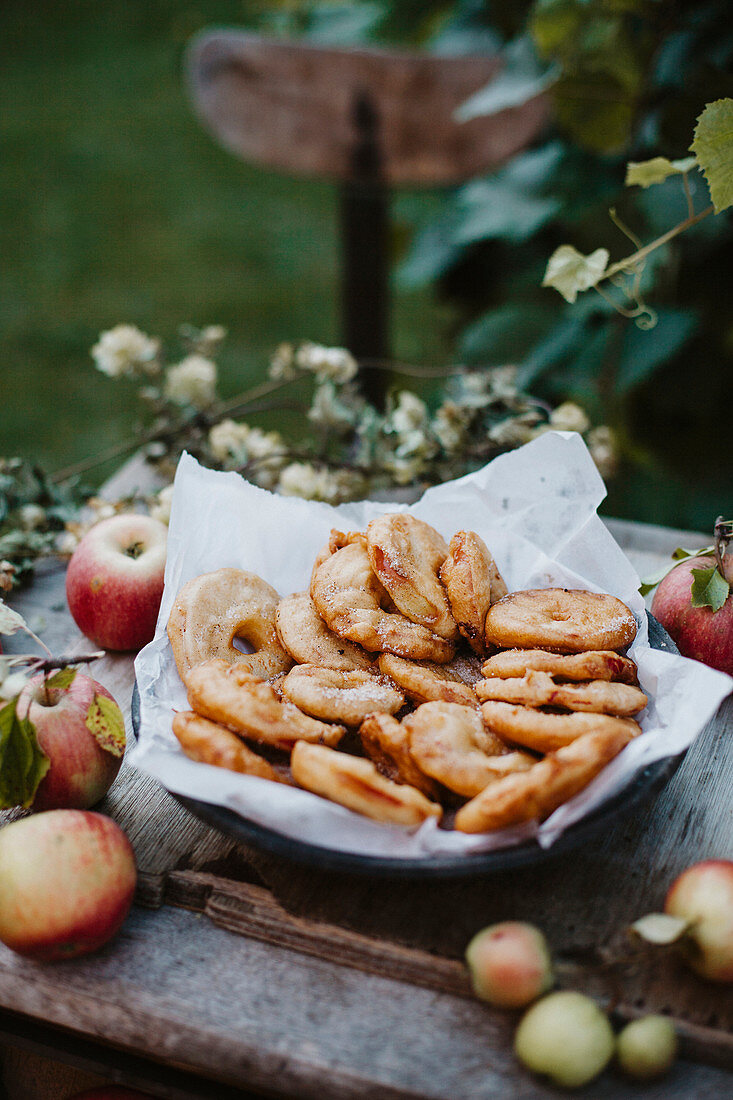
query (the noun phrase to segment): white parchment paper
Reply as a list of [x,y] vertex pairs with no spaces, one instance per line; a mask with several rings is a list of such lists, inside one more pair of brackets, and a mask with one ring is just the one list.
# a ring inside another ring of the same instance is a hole
[[[177,469],[169,531],[165,586],[155,639],[138,654],[135,667],[141,702],[141,727],[130,760],[173,792],[226,807],[255,822],[290,837],[340,851],[396,858],[488,850],[514,844],[534,834],[547,847],[568,827],[627,784],[641,767],[687,748],[733,687],[733,679],[696,662],[649,648],[644,603],[638,592],[639,577],[596,513],[606,489],[579,434],[548,432],[520,449],[499,457],[476,473],[428,490],[419,502],[409,507],[367,501],[336,507],[276,495],[250,484],[234,473],[212,472],[184,454]],[[189,708],[164,630],[174,599],[183,584],[197,575],[228,565],[259,573],[283,595],[307,589],[313,560],[332,529],[363,529],[376,514],[405,510],[432,524],[447,540],[459,529],[476,530],[490,548],[510,589],[557,586],[609,592],[623,600],[636,615],[640,630],[631,651],[650,702],[640,719],[644,732],[611,763],[591,785],[542,823],[474,837],[439,828],[433,819],[414,830],[376,823],[308,792],[191,761],[182,752],[170,728],[173,710]]]

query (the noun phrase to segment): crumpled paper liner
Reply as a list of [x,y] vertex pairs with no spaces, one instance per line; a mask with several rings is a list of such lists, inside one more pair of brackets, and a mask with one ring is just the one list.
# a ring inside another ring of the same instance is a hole
[[[569,827],[626,786],[643,766],[686,750],[733,687],[731,678],[699,663],[649,648],[645,605],[638,591],[639,577],[596,513],[606,490],[583,441],[577,433],[547,432],[526,446],[498,457],[478,472],[430,489],[411,507],[365,501],[336,507],[277,495],[251,485],[235,473],[210,472],[184,453],[176,474],[169,534],[165,586],[155,637],[138,655],[135,666],[141,706],[140,737],[129,758],[133,764],[153,776],[171,792],[231,809],[250,820],[291,838],[339,851],[380,857],[415,858],[499,849],[534,837],[547,848]],[[608,592],[623,600],[635,614],[640,629],[630,652],[639,667],[640,682],[650,701],[640,720],[644,731],[583,791],[544,821],[488,834],[468,835],[442,829],[432,819],[415,830],[376,823],[308,792],[191,761],[183,753],[170,728],[173,710],[189,708],[164,629],[176,594],[193,576],[229,565],[260,574],[283,595],[308,588],[312,562],[333,528],[363,530],[372,518],[385,512],[405,510],[434,525],[447,540],[459,529],[474,529],[488,545],[510,589],[556,586]]]

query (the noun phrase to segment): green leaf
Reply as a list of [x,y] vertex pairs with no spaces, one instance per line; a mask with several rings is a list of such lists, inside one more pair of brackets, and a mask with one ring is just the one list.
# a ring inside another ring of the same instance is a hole
[[685,173],[697,165],[696,157],[690,157],[683,160],[671,161],[664,157],[659,156],[642,162],[628,162],[625,183],[629,187],[637,185],[645,188],[662,182],[671,175]]
[[708,183],[716,214],[733,205],[733,99],[725,98],[707,104],[698,120],[691,149],[695,154]]
[[60,690],[65,690],[71,685],[76,676],[77,669],[67,667],[56,672],[46,680],[46,687]]
[[672,555],[672,561],[653,574],[643,580],[639,589],[641,595],[645,596],[650,592],[682,561],[694,557],[701,557],[714,554],[714,547],[710,546],[698,549],[688,549],[680,547],[676,548]]
[[730,592],[730,585],[721,575],[716,566],[706,569],[691,569],[693,580],[691,590],[691,602],[693,607],[710,606],[714,612],[719,610],[726,601]]
[[100,694],[96,694],[87,712],[86,725],[102,749],[117,757],[123,757],[126,741],[126,737],[123,717],[117,704],[112,700]]
[[590,288],[598,282],[606,269],[610,253],[603,247],[586,256],[572,246],[566,244],[558,247],[549,260],[542,285],[555,288],[569,302],[575,302],[578,293]]
[[504,69],[490,83],[470,97],[455,113],[456,121],[465,122],[480,116],[491,115],[509,108],[520,106],[543,92],[556,80],[559,73],[559,66],[543,67],[538,61],[530,35],[523,35],[508,45],[504,53]]
[[38,744],[34,724],[27,718],[19,718],[16,712],[17,698],[7,703],[0,711],[0,809],[7,809],[17,806],[29,807],[32,803],[39,784],[50,767],[50,760]]
[[459,343],[459,354],[462,359],[487,365],[499,365],[523,360],[556,319],[556,305],[542,306],[527,304],[508,305],[489,311],[462,332]]
[[472,185],[473,204],[459,228],[456,240],[460,244],[469,244],[482,240],[498,238],[517,243],[523,242],[533,235],[559,212],[561,204],[557,198],[532,196],[515,189],[492,187],[488,180],[482,191],[478,191],[481,184]]

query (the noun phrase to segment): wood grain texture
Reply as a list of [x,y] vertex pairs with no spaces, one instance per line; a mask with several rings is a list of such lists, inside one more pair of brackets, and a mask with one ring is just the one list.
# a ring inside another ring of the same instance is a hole
[[358,142],[357,114],[365,101],[374,110],[380,175],[385,184],[431,185],[456,183],[499,165],[526,145],[540,130],[548,118],[547,98],[539,95],[522,106],[460,124],[455,118],[457,108],[501,71],[500,59],[484,55],[452,57],[371,49],[335,49],[265,38],[244,32],[225,30],[205,33],[193,41],[186,61],[190,91],[199,116],[223,145],[245,159],[287,172],[346,180],[354,176],[354,149]]

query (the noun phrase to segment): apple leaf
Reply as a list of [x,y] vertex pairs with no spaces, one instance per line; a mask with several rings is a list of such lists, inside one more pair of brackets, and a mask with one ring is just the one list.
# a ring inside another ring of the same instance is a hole
[[117,757],[123,757],[126,743],[126,737],[123,717],[119,707],[114,701],[100,694],[96,694],[87,712],[86,725],[102,749]]
[[690,149],[695,154],[708,182],[715,214],[733,205],[733,98],[723,98],[707,104],[697,122],[694,139]]
[[722,576],[715,565],[708,569],[691,569],[693,580],[691,590],[691,603],[693,607],[709,606],[716,613],[725,603],[730,593],[730,585]]
[[664,181],[671,175],[684,173],[696,166],[697,162],[695,157],[672,161],[664,157],[659,156],[642,162],[628,162],[625,182],[627,186],[637,185],[645,188]]
[[664,913],[650,913],[639,919],[631,925],[631,930],[643,940],[654,945],[668,945],[680,939],[690,927],[690,921]]
[[711,546],[695,550],[687,549],[680,547],[676,548],[672,555],[672,561],[653,574],[644,579],[639,587],[639,591],[642,596],[646,595],[650,592],[682,561],[693,557],[713,555],[715,548]]
[[46,687],[61,690],[67,689],[72,683],[75,678],[77,669],[67,667],[59,670],[46,679]]
[[34,724],[27,718],[20,718],[16,712],[17,697],[0,709],[0,808],[5,809],[17,806],[29,807],[32,803],[39,784],[48,770],[51,761],[38,744]]
[[579,292],[587,290],[597,283],[605,271],[609,258],[609,252],[603,247],[586,256],[570,245],[560,245],[549,259],[542,285],[555,288],[570,303],[575,302]]
[[26,629],[26,623],[22,615],[12,609],[0,598],[0,634],[12,635],[21,629]]

